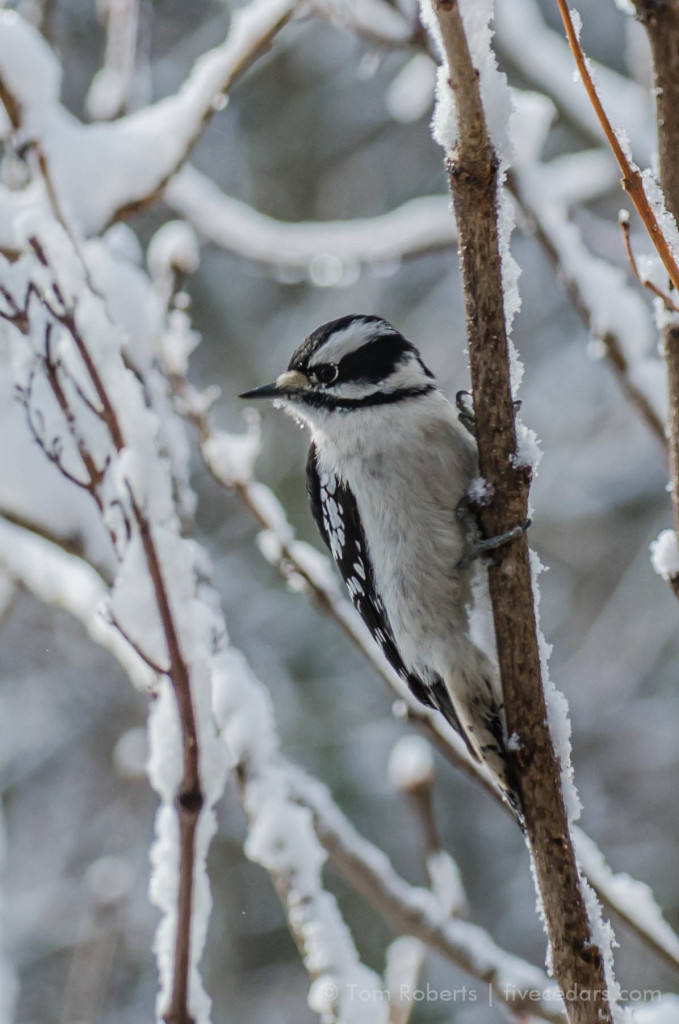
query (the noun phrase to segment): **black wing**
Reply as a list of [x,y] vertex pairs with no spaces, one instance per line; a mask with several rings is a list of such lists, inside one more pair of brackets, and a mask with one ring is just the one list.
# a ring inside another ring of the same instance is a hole
[[439,709],[454,728],[466,739],[444,682],[438,678],[429,686],[418,676],[407,669],[399,653],[383,603],[376,590],[373,570],[355,498],[350,489],[337,476],[321,477],[317,466],[315,445],[311,444],[307,462],[307,489],[314,520],[347,586],[353,603],[389,662],[419,701],[425,705]]

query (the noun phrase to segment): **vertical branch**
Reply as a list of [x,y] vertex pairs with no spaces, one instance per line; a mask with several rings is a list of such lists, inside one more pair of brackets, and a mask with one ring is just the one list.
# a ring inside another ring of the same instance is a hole
[[[575,859],[561,785],[561,771],[547,725],[527,540],[525,535],[505,547],[500,563],[489,568],[489,583],[497,639],[498,657],[506,704],[509,734],[518,738],[516,758],[522,808],[557,979],[564,994],[576,992],[584,997],[567,1000],[567,1011],[572,1024],[612,1020],[605,979],[603,954],[593,939]],[[457,140],[447,154],[447,169],[459,233],[471,374],[476,417],[480,472],[491,486],[494,497],[481,511],[481,523],[486,536],[498,535],[526,520],[530,470],[519,464],[511,389],[509,351],[503,304],[502,270],[497,218],[499,162],[490,139],[480,94],[479,73],[473,65],[457,0],[434,0],[433,7],[440,29],[456,108]]]

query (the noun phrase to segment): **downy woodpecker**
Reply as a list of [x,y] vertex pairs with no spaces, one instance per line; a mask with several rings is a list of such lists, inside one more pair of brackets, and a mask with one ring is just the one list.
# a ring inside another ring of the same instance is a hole
[[504,705],[497,671],[469,634],[468,608],[471,602],[472,563],[477,548],[463,514],[469,489],[478,472],[476,446],[416,349],[393,326],[377,316],[349,315],[323,325],[308,336],[276,381],[240,396],[249,399],[269,398],[310,429],[311,439],[307,463],[307,487],[314,519],[347,586],[352,601],[391,665],[422,704],[438,709],[461,736],[473,758],[486,764],[505,798],[518,814],[518,802],[508,759]]

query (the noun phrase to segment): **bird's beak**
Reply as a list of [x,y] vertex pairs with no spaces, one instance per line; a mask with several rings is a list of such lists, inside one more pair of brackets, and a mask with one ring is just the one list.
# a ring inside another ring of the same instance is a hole
[[308,388],[308,380],[305,375],[297,371],[287,371],[278,376],[275,382],[255,388],[238,396],[244,399],[278,399],[290,396]]

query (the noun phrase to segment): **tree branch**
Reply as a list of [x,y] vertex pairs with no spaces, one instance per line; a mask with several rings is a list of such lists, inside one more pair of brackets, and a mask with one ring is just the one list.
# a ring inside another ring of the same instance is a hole
[[[504,548],[500,563],[490,567],[488,574],[509,735],[517,737],[516,761],[522,810],[549,939],[554,971],[563,993],[576,991],[585,997],[568,1003],[568,1015],[573,1024],[612,1020],[602,953],[593,938],[575,858],[561,785],[561,769],[551,741],[543,687],[527,540],[525,535]],[[446,156],[459,236],[480,471],[495,495],[479,515],[486,536],[495,536],[526,520],[530,469],[518,459],[513,408],[497,220],[498,194],[498,160],[489,136],[480,94],[479,73],[473,64],[458,3],[454,0],[434,0],[433,6],[441,35],[456,110],[457,140]]]

